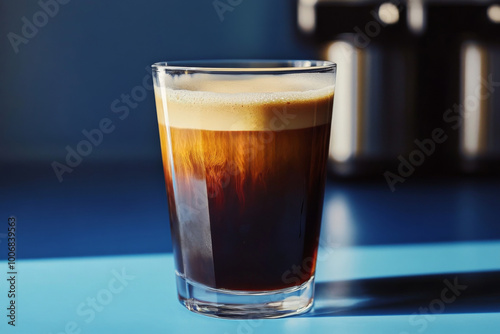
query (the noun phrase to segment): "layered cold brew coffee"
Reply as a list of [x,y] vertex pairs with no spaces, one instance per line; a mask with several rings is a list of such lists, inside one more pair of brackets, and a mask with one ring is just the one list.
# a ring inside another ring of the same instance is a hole
[[333,97],[333,83],[327,77],[313,74],[288,75],[287,81],[278,75],[241,76],[235,77],[207,74],[193,74],[167,77],[156,81],[155,92],[173,241],[178,277],[190,284],[236,293],[271,291],[297,287],[311,280],[314,274],[322,211]]

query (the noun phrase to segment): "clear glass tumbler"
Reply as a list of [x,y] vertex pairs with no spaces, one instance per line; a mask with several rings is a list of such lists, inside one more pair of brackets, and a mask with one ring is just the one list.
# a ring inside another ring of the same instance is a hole
[[336,64],[324,61],[277,61],[222,60],[214,61],[163,62],[152,65],[162,153],[170,216],[179,300],[190,310],[210,316],[240,318],[274,318],[306,312],[312,306],[314,294],[314,278],[323,202],[336,72]]

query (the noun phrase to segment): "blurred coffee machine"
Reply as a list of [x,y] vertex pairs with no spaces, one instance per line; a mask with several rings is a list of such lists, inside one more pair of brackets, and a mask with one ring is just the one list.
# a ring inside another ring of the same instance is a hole
[[350,177],[373,175],[381,175],[386,171],[396,172],[402,160],[413,165],[417,174],[500,173],[500,5],[490,1],[400,0],[385,1],[377,0],[299,0],[297,18],[299,29],[305,37],[318,45],[323,52],[318,56],[338,63],[338,72],[330,150],[330,169],[335,175]]

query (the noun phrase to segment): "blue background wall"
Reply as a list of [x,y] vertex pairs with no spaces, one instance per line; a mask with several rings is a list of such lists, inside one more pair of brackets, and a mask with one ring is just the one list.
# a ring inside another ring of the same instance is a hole
[[[17,54],[8,38],[15,34],[22,36],[23,20],[44,19],[37,1],[0,0],[0,259],[6,256],[4,239],[9,215],[17,216],[19,244],[18,256],[24,258],[146,253],[171,251],[167,203],[164,183],[153,93],[149,90],[123,120],[111,108],[112,102],[142,87],[144,78],[150,78],[147,69],[154,62],[166,60],[219,58],[316,58],[316,49],[296,36],[295,19],[295,0],[220,0],[240,4],[225,13],[221,22],[212,0],[172,1],[90,1],[74,0],[59,6],[59,10],[23,44],[19,44]],[[328,183],[325,199],[326,215],[330,221],[347,225],[353,236],[334,235],[342,246],[498,239],[498,180],[421,182],[416,178],[408,181],[397,193],[391,193],[381,177],[369,184]],[[82,131],[95,129],[105,118],[115,127],[72,170],[58,179],[51,165],[54,161],[66,164],[67,146],[75,150],[84,138]]]
[[[43,16],[37,15],[42,9],[36,1],[11,1],[1,0],[0,5],[0,109],[1,113],[0,132],[0,149],[2,162],[64,161],[67,145],[74,148],[83,137],[82,130],[96,128],[102,118],[118,119],[110,108],[111,103],[123,94],[129,94],[134,87],[142,84],[143,77],[149,73],[144,69],[156,61],[171,60],[222,58],[314,58],[312,47],[301,44],[295,37],[295,2],[287,0],[233,0],[233,10],[224,12],[221,20],[211,0],[86,1],[74,0],[59,6],[58,12],[47,21],[27,43],[18,45],[19,52],[15,53],[8,36],[10,31],[22,37],[23,16],[33,23],[33,16],[43,24]],[[83,162],[113,160],[160,159],[153,94],[150,90],[147,97],[124,120],[117,123],[114,131],[106,136],[101,144]],[[47,3],[54,3],[50,0],[41,0]]]

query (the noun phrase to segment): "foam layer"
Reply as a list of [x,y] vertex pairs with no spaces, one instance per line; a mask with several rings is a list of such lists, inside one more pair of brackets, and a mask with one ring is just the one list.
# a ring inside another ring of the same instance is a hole
[[329,123],[331,118],[332,102],[334,87],[326,81],[332,77],[315,74],[287,75],[286,79],[282,76],[239,76],[236,80],[234,76],[198,74],[191,76],[167,77],[155,87],[155,92],[159,123],[178,128],[197,129],[220,131],[270,131],[305,128]]

